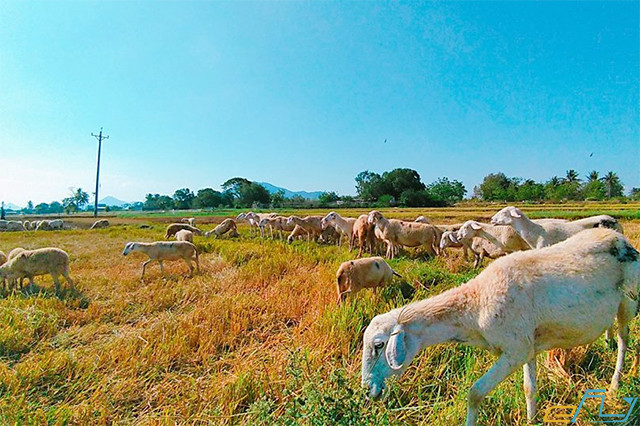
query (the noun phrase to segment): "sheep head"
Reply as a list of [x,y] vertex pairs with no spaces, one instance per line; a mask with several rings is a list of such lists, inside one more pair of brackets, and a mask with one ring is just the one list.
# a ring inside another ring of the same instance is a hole
[[135,250],[136,243],[132,242],[128,242],[125,246],[125,247],[122,254],[125,256],[126,256],[131,252]]
[[522,211],[517,208],[512,206],[509,206],[504,208],[494,215],[491,220],[491,224],[496,225],[509,225],[513,223],[517,220],[521,218],[527,218]]
[[397,323],[400,310],[396,309],[387,313],[374,317],[365,331],[363,339],[362,378],[362,386],[368,389],[369,395],[372,399],[379,399],[385,387],[386,379],[392,376],[401,374],[407,367],[412,357],[413,345],[403,326]]
[[379,211],[374,210],[370,212],[367,218],[367,223],[372,224],[374,224],[384,217]]

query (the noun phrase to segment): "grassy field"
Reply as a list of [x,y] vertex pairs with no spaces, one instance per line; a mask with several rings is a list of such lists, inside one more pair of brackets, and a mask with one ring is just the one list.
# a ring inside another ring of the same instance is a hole
[[[366,399],[359,384],[362,332],[374,315],[459,285],[478,274],[455,250],[450,257],[427,260],[413,251],[390,262],[403,277],[376,296],[365,290],[342,306],[335,305],[335,271],[341,262],[354,257],[345,248],[304,242],[286,243],[250,237],[246,226],[240,226],[241,239],[196,240],[201,252],[201,273],[187,279],[184,263],[166,263],[163,277],[156,264],[148,268],[144,283],[139,278],[142,255],[121,256],[125,242],[160,240],[171,214],[144,216],[120,216],[109,219],[116,225],[104,230],[0,233],[0,250],[7,252],[17,246],[28,248],[58,246],[71,254],[71,275],[76,282],[76,291],[67,290],[58,298],[49,277],[37,278],[39,294],[5,293],[0,301],[0,424],[307,424],[394,424],[455,425],[464,423],[467,390],[496,360],[487,352],[456,344],[433,346],[419,355],[403,377],[391,383],[388,398],[374,404]],[[541,354],[538,365],[538,423],[549,405],[577,405],[586,389],[606,388],[613,372],[615,353],[600,338],[595,344],[573,351],[568,368],[571,378],[545,368]],[[526,414],[521,374],[515,374],[498,386],[481,405],[481,424],[502,425],[526,424]],[[640,217],[637,205],[575,205],[567,209],[556,206],[525,206],[532,216],[581,217],[606,211],[619,217],[634,246],[640,247]],[[437,222],[448,223],[489,218],[499,207],[468,207],[435,210],[385,209],[388,216],[413,218],[423,213]],[[640,377],[626,371],[618,396],[640,397]],[[599,410],[593,402],[582,410],[578,424],[591,424]],[[626,403],[617,397],[607,400],[608,413],[626,410]],[[639,318],[632,324],[631,350],[638,348]],[[93,221],[89,218],[75,218],[71,221],[84,229]],[[199,218],[200,223],[219,223],[219,216]],[[150,229],[139,229],[141,223],[152,224]],[[636,406],[636,419],[640,419],[640,406]],[[350,217],[365,211],[351,210]]]

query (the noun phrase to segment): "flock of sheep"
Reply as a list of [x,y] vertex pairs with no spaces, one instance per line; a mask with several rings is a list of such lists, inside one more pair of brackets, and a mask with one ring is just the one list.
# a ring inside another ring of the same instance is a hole
[[[618,356],[610,388],[618,390],[628,341],[629,323],[637,313],[640,288],[640,270],[639,253],[623,235],[623,229],[614,217],[603,215],[572,221],[557,219],[530,220],[519,208],[506,207],[494,215],[490,224],[470,221],[455,225],[434,225],[422,216],[414,221],[390,219],[376,210],[356,218],[344,218],[334,211],[324,216],[286,217],[275,214],[242,213],[235,219],[226,219],[212,230],[203,233],[192,218],[171,224],[166,228],[165,241],[173,237],[177,241],[128,242],[122,253],[141,252],[150,257],[142,266],[142,278],[148,264],[156,260],[163,271],[163,261],[184,260],[192,274],[195,266],[200,270],[198,249],[193,243],[194,235],[238,237],[236,221],[247,221],[253,234],[283,238],[288,231],[288,243],[297,238],[339,243],[346,239],[350,250],[358,248],[358,258],[341,264],[336,274],[338,303],[363,288],[376,288],[388,284],[396,273],[381,256],[360,258],[364,252],[384,252],[387,258],[394,258],[403,247],[421,247],[428,256],[445,255],[448,247],[457,247],[473,254],[477,268],[485,257],[499,258],[469,282],[430,298],[375,316],[365,331],[363,341],[362,382],[373,399],[381,397],[387,378],[402,373],[422,348],[445,342],[460,342],[489,350],[499,357],[494,366],[472,386],[468,396],[467,425],[476,425],[480,401],[499,383],[522,366],[528,419],[532,420],[536,412],[536,354],[553,349],[568,349],[593,342],[617,322]],[[59,291],[59,276],[63,275],[71,288],[74,284],[69,275],[69,256],[57,248],[30,250],[17,248],[5,256],[0,252],[0,279],[14,284],[26,277],[33,286],[33,276],[50,274]],[[35,229],[62,229],[62,223],[55,220],[37,223]],[[24,222],[0,222],[0,230],[21,226],[26,229]],[[96,222],[92,228],[109,226]]]

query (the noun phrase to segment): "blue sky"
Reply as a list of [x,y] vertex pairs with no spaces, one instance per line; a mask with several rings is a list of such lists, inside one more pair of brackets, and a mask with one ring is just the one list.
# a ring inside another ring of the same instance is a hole
[[441,176],[462,180],[470,191],[488,173],[502,171],[508,175],[543,180],[572,168],[584,175],[591,170],[616,171],[627,187],[640,186],[639,94],[640,90],[639,2],[290,2],[169,2],[88,1],[4,2],[0,8],[0,198],[19,204],[56,200],[68,195],[68,187],[81,187],[91,193],[95,177],[96,141],[89,135],[103,127],[110,138],[103,146],[100,196],[113,195],[124,200],[141,200],[147,192],[172,194],[176,188],[216,188],[229,177],[241,176],[297,190],[331,190],[353,195],[355,174],[367,169],[380,172],[402,166],[418,170],[426,184]]

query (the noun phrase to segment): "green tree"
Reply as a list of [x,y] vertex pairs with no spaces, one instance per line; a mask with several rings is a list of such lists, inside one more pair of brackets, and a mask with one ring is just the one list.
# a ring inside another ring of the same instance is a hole
[[467,191],[463,184],[457,180],[449,181],[448,177],[439,178],[439,179],[427,186],[427,190],[431,195],[433,199],[438,200],[447,205],[452,205],[461,201],[464,197]]
[[517,188],[516,201],[539,201],[544,199],[545,195],[544,185],[540,183],[537,183],[531,179],[527,179]]
[[592,170],[587,176],[587,180],[588,182],[592,182],[599,181],[599,172],[595,170]]
[[193,202],[195,196],[193,192],[188,188],[183,188],[175,191],[173,197],[173,202],[174,208],[179,209],[188,209],[192,208]]
[[406,168],[398,168],[388,172],[384,172],[382,176],[383,184],[383,192],[392,195],[396,200],[400,199],[403,192],[408,191],[424,191],[426,188],[422,182],[420,176],[417,171]]
[[216,191],[211,188],[206,188],[198,190],[198,191],[193,204],[196,208],[214,208],[222,204],[222,195],[220,192]]
[[601,179],[605,186],[607,198],[618,197],[623,196],[624,187],[619,177],[612,171],[607,172]]
[[63,205],[59,202],[58,201],[54,201],[49,204],[48,213],[62,213],[64,209]]
[[480,198],[487,201],[503,201],[507,199],[507,190],[511,183],[504,173],[500,172],[498,173],[494,173],[487,175],[479,186],[474,189],[474,194]]
[[384,194],[384,182],[379,174],[367,170],[358,174],[355,179],[356,181],[356,189],[359,197],[366,201],[376,201],[380,196]]
[[223,191],[228,192],[232,194],[234,198],[240,197],[240,191],[243,186],[249,186],[252,182],[245,178],[237,177],[233,178],[229,179],[222,184]]
[[40,203],[36,205],[34,210],[36,214],[44,214],[49,212],[49,204],[45,203]]
[[319,195],[318,199],[319,203],[321,206],[325,206],[335,202],[339,200],[340,198],[336,192],[323,192]]
[[564,180],[564,184],[565,183],[571,184],[580,183],[579,175],[577,171],[576,171],[572,169],[567,170]]
[[273,207],[282,207],[286,199],[284,190],[278,190],[278,191],[272,194],[271,195],[271,203]]
[[640,200],[640,188],[636,187],[635,187],[631,189],[629,193],[629,198],[631,198],[633,200]]

